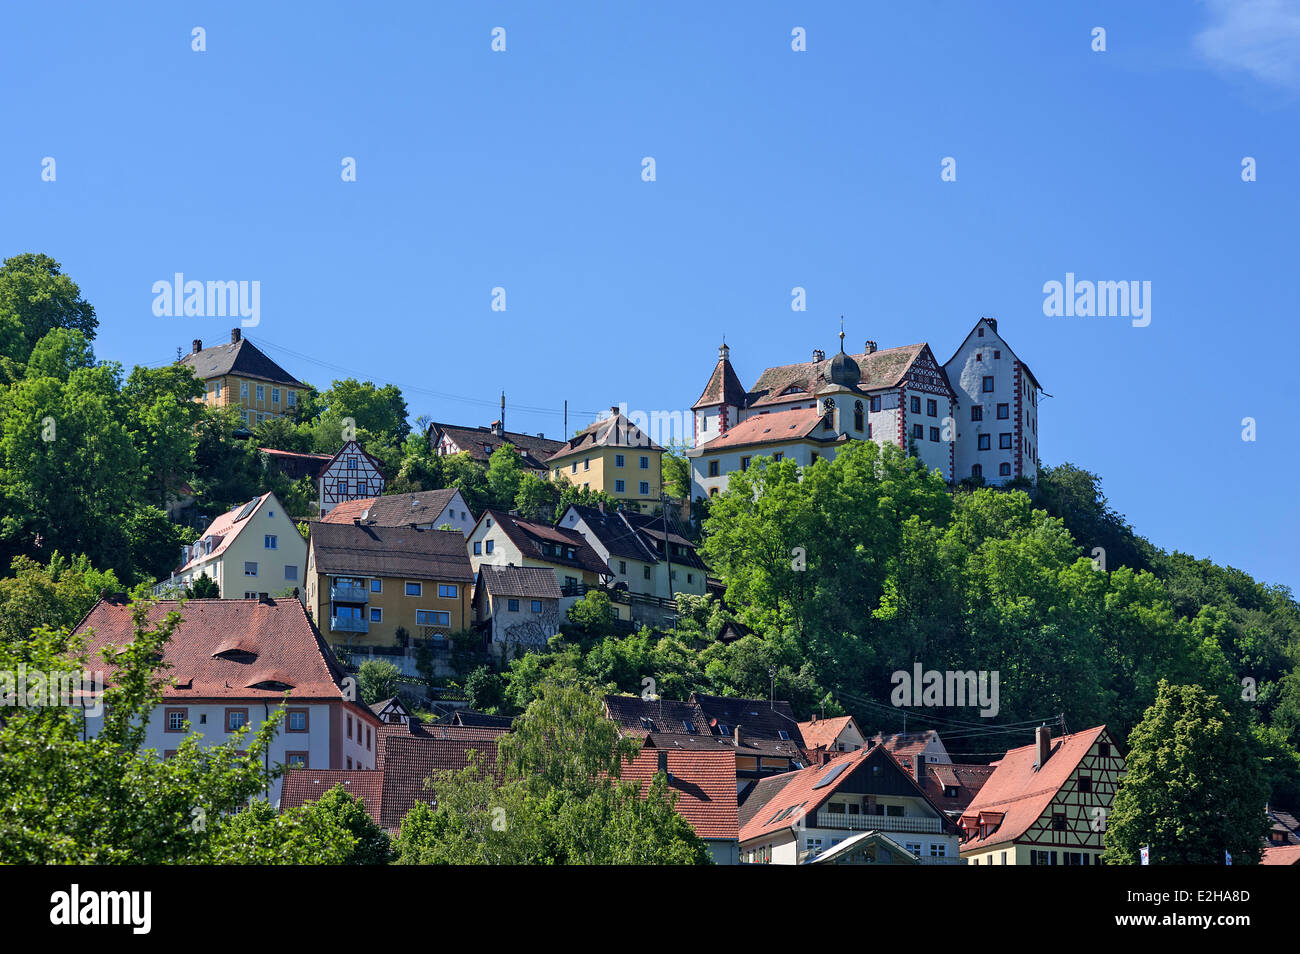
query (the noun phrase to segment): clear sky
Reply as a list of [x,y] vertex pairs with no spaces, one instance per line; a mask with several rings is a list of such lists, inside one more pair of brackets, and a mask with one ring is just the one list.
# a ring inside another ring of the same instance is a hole
[[[980,315],[990,315],[1051,396],[1040,408],[1040,454],[1047,464],[1071,461],[1102,474],[1110,501],[1151,539],[1300,589],[1296,373],[1300,202],[1300,1],[1282,0],[1194,3],[601,3],[6,3],[0,15],[0,256],[35,250],[58,259],[99,312],[98,355],[128,364],[163,364],[194,339],[229,340],[229,317],[155,317],[153,283],[172,279],[260,281],[260,324],[244,332],[298,377],[321,387],[346,374],[403,386],[412,416],[486,425],[504,388],[509,428],[560,436],[566,398],[571,431],[614,403],[645,410],[689,409],[707,381],[723,334],[745,385],[764,368],[836,349],[841,314],[853,349],[927,341],[945,362]],[[1127,317],[1045,317],[1043,285],[1070,272],[1081,280],[1151,282],[1150,325],[1135,328]],[[806,288],[807,311],[791,311],[793,287]],[[356,182],[341,180],[343,157],[356,159]],[[1257,181],[1242,182],[1242,159],[1255,158]],[[943,158],[956,159],[956,181],[941,181]],[[1257,440],[1243,441],[1243,417],[1256,419]],[[806,30],[806,52],[791,50],[794,28]],[[505,52],[491,50],[493,28],[505,29]],[[192,50],[194,27],[205,29],[206,52]],[[491,309],[495,287],[505,288],[505,312]],[[655,182],[641,178],[645,156],[655,159]],[[1105,28],[1105,52],[1094,51],[1093,28]],[[42,180],[44,158],[55,159],[55,181]]]

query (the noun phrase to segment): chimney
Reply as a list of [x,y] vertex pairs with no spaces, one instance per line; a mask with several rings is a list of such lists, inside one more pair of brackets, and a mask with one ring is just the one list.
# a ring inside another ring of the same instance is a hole
[[500,436],[503,431],[503,421],[499,420],[492,422],[491,431],[493,435]]
[[820,362],[825,360],[825,354],[824,350],[820,349],[814,349],[813,354],[813,361]]
[[537,432],[536,436],[540,439],[544,439],[544,432]]
[[1045,724],[1035,729],[1035,770],[1040,770],[1050,756],[1051,746],[1051,735],[1050,730]]
[[260,592],[258,595],[258,602],[265,605],[275,605],[274,601],[267,592]]
[[619,412],[619,406],[611,406],[611,418],[617,419]]
[[874,354],[877,350],[877,342],[868,339],[865,343],[865,354]]
[[741,747],[743,743],[742,728],[740,725],[736,725],[734,729],[734,743],[737,748]]
[[913,771],[915,779],[918,785],[924,785],[924,781],[926,776],[925,757],[923,753],[917,753],[913,755]]
[[201,339],[193,339],[192,344],[192,353],[196,354],[202,350],[202,343]]
[[354,526],[361,526],[361,517],[354,517],[353,520]]
[[237,327],[231,330],[231,344],[239,343],[241,339],[241,329]]
[[997,332],[997,320],[994,318],[985,318],[995,333]]

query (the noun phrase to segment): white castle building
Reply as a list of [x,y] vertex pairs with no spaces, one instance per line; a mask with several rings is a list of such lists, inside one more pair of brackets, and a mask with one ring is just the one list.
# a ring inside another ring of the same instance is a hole
[[750,389],[743,388],[730,360],[730,349],[723,343],[713,374],[694,408],[694,448],[686,453],[692,468],[692,497],[710,496],[726,489],[729,473],[746,469],[755,456],[790,459],[805,467],[821,457],[831,458],[849,440],[873,440],[909,450],[951,483],[974,477],[996,486],[1021,477],[1036,481],[1038,454],[1037,404],[1040,387],[1035,376],[998,334],[996,320],[982,317],[947,363],[941,366],[926,343],[881,350],[870,340],[861,354],[846,354],[841,336],[840,351],[827,361],[824,351],[815,350],[811,361],[766,369]]

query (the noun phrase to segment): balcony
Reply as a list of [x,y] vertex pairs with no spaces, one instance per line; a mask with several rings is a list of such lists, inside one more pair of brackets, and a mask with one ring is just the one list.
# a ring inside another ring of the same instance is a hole
[[967,861],[959,856],[939,856],[922,855],[918,857],[922,865],[963,865]]
[[343,584],[331,585],[330,596],[332,602],[353,603],[368,603],[368,590],[363,586]]
[[877,830],[884,832],[938,834],[943,832],[943,824],[940,819],[914,816],[899,816],[831,813],[823,809],[818,811],[816,827],[857,831]]
[[363,618],[340,616],[330,617],[330,631],[358,633],[368,633],[368,621]]

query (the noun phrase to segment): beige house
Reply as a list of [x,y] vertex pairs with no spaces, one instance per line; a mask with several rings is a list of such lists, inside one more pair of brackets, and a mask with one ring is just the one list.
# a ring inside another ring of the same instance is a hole
[[654,442],[617,407],[611,407],[610,414],[581,431],[556,451],[547,461],[554,481],[565,480],[582,488],[605,492],[611,499],[623,501],[631,508],[648,511],[659,505],[661,488],[661,468],[663,448]]
[[483,631],[485,649],[506,661],[528,650],[544,649],[547,641],[559,631],[561,589],[553,571],[544,567],[500,566],[483,563],[478,567],[473,602],[475,623]]
[[193,340],[191,352],[180,359],[180,363],[191,368],[196,376],[204,381],[206,390],[200,401],[211,407],[233,407],[238,409],[242,421],[251,428],[268,419],[294,414],[305,391],[305,386],[242,336],[241,328],[232,329],[229,343],[206,348],[200,339]]
[[183,589],[201,575],[216,580],[223,599],[255,599],[262,595],[272,595],[301,587],[306,560],[306,542],[274,494],[267,493],[216,518],[194,544],[182,548],[181,565],[156,591]]

